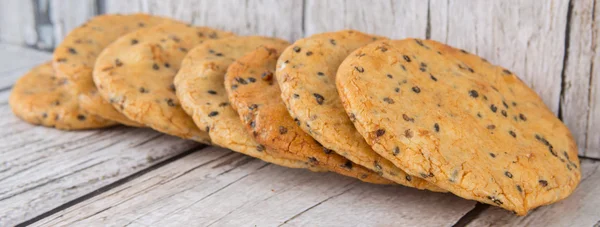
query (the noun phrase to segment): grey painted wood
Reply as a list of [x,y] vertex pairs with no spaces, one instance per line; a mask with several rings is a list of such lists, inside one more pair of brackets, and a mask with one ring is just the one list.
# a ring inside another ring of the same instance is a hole
[[114,225],[155,226],[367,226],[432,226],[451,225],[475,206],[474,202],[461,199],[450,194],[429,192],[398,186],[386,186],[367,184],[354,179],[330,173],[315,173],[307,170],[286,168],[273,165],[223,149],[210,147],[194,153],[95,197],[39,221],[35,226],[65,226],[69,225],[86,226]]
[[97,14],[96,4],[96,0],[63,0],[59,1],[49,1],[50,5],[48,8],[51,21],[52,22],[54,35],[53,39],[55,45],[58,45],[69,32]]
[[198,25],[214,27],[234,32],[239,35],[261,35],[278,37],[291,41],[302,37],[302,31],[301,27],[302,19],[302,1],[257,0],[240,1],[238,0],[222,0],[218,1],[200,0],[187,0],[183,1],[171,0],[146,0],[130,1],[106,0],[106,13],[122,13],[143,12],[170,17]]
[[530,1],[511,0],[474,1],[466,0],[431,0],[430,6],[431,28],[431,39],[441,41],[479,55],[493,63],[501,65],[513,71],[540,95],[546,104],[554,113],[558,113],[559,101],[561,90],[561,76],[565,46],[565,33],[569,0]]
[[34,45],[37,41],[37,35],[35,27],[34,8],[33,1],[14,0],[3,0],[0,9],[0,42],[22,45]]
[[585,159],[582,163],[582,181],[574,193],[569,197],[564,200],[549,206],[540,207],[524,217],[519,217],[507,211],[493,207],[488,208],[469,224],[469,226],[558,226],[598,226],[600,223],[600,211],[598,208],[600,205],[600,199],[597,192],[600,191],[600,162],[596,162]]
[[27,220],[125,177],[199,145],[195,142],[187,141],[161,134],[148,129],[116,127],[110,129],[69,132],[27,124],[13,115],[8,104],[11,85],[17,78],[34,66],[50,59],[50,54],[7,45],[0,45],[0,129],[0,168],[0,226],[10,226]]

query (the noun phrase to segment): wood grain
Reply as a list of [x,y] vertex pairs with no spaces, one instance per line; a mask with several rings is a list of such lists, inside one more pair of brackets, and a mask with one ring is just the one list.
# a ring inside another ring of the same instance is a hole
[[35,224],[39,226],[86,225],[101,225],[176,226],[271,226],[281,225],[298,226],[342,226],[395,225],[412,226],[419,223],[433,226],[450,224],[456,221],[474,206],[475,202],[463,200],[450,194],[428,192],[399,186],[381,186],[364,183],[357,180],[330,173],[314,173],[306,170],[285,168],[273,165],[223,149],[211,147],[201,150],[96,197],[53,215]]
[[383,1],[379,0],[336,0],[332,1],[306,0],[306,5],[304,21],[305,27],[305,35],[308,36],[317,33],[347,29],[356,29],[361,31],[385,36],[396,39],[411,37],[426,38],[427,22],[428,2],[419,0],[394,1],[390,0]]
[[600,198],[598,198],[597,193],[600,189],[600,162],[585,160],[581,162],[582,170],[582,180],[580,184],[573,194],[564,200],[548,206],[540,207],[524,217],[519,217],[507,211],[494,207],[490,207],[479,215],[478,218],[474,219],[468,226],[566,226],[597,226],[600,222],[600,210],[596,208],[600,207]]
[[148,129],[117,127],[109,129],[74,132],[59,131],[54,129],[30,125],[16,118],[12,113],[7,101],[10,93],[10,87],[16,79],[35,65],[50,59],[50,54],[7,45],[0,45],[0,69],[5,70],[0,72],[0,128],[9,129],[0,131],[0,203],[0,226],[9,226],[22,222],[95,190],[197,146],[198,144],[157,133]]
[[556,114],[558,112],[561,89],[561,76],[565,46],[565,36],[569,0],[528,1],[516,0],[501,0],[481,1],[459,0],[431,0],[430,5],[431,29],[431,38],[466,50],[481,56],[493,63],[501,65],[513,71],[540,95],[548,107]]
[[0,9],[0,42],[21,45],[34,45],[37,41],[37,36],[35,24],[33,1],[11,0],[4,0]]
[[53,25],[54,35],[54,41],[55,45],[61,43],[63,38],[73,29],[84,23],[89,19],[96,15],[97,10],[96,7],[95,0],[62,0],[60,1],[50,1],[49,13],[51,21]]
[[561,102],[561,112],[563,121],[570,129],[577,141],[579,148],[579,154],[584,156],[591,157],[600,158],[600,123],[600,110],[597,103],[600,87],[598,78],[600,77],[599,64],[594,64],[599,62],[600,58],[599,54],[600,48],[597,44],[600,43],[600,26],[599,19],[600,13],[597,9],[600,5],[597,0],[573,1],[570,24],[568,56],[565,63],[563,95]]
[[147,0],[129,1],[107,0],[106,5],[106,13],[121,13],[144,12],[174,18],[197,25],[208,26],[234,32],[239,35],[260,35],[278,37],[291,41],[300,38],[302,35],[301,25],[302,19],[302,1],[258,0],[249,0],[245,1],[233,0],[222,0],[218,1],[200,0],[199,1],[193,0],[177,1],[169,0]]

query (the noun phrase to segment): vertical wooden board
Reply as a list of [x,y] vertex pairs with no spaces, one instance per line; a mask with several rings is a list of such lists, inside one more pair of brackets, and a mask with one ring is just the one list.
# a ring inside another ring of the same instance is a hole
[[541,96],[546,104],[554,113],[558,113],[559,101],[561,89],[561,75],[565,44],[565,33],[569,0],[528,1],[514,0],[501,0],[481,1],[459,0],[431,0],[430,6],[431,28],[431,38],[477,54],[487,59],[493,63],[501,65],[512,70],[518,75]]
[[[85,226],[103,225],[170,226],[274,226],[285,224],[292,226],[304,224],[311,226],[367,226],[379,223],[380,225],[403,223],[408,225],[420,222],[435,225],[450,225],[471,209],[476,202],[464,200],[450,194],[421,191],[400,186],[386,186],[369,184],[331,173],[314,173],[307,170],[286,168],[273,165],[223,149],[210,147],[194,153],[86,201],[52,215],[35,224],[42,226],[78,225]],[[429,220],[422,220],[425,216]]]
[[306,0],[306,5],[304,21],[306,37],[307,36],[317,33],[347,29],[354,29],[369,33],[385,36],[396,39],[411,37],[426,38],[428,10],[428,2],[420,0],[394,1],[368,0],[340,0],[332,1]]
[[572,1],[572,11],[570,20],[569,45],[565,68],[563,94],[561,102],[562,120],[568,126],[576,140],[579,148],[579,154],[591,157],[600,157],[599,147],[591,147],[586,152],[588,137],[592,139],[600,140],[600,137],[588,133],[589,126],[593,117],[591,106],[593,97],[590,93],[594,85],[592,75],[593,71],[595,56],[594,44],[598,34],[598,29],[593,21],[594,17],[594,0],[582,0],[578,1]]
[[589,110],[586,147],[585,156],[590,157],[600,158],[600,0],[595,0],[594,6],[595,10],[593,25],[593,52],[595,53],[591,65],[592,71],[590,75],[590,80],[589,104],[590,108]]
[[600,162],[596,162],[588,160],[584,160],[581,164],[582,174],[582,181],[573,194],[565,199],[557,203],[542,207],[530,212],[527,216],[521,217],[515,215],[505,210],[495,207],[490,207],[480,214],[477,218],[470,222],[468,226],[478,227],[481,226],[574,226],[597,226],[600,222],[600,211],[598,208],[600,205],[600,197],[598,197],[598,191],[600,191]]
[[120,13],[122,14],[129,13],[148,12],[147,1],[145,0],[129,0],[125,1],[121,0],[103,0],[104,2],[104,13],[111,14],[115,14]]
[[35,66],[51,59],[51,53],[37,51],[15,45],[4,44],[0,44],[0,90],[6,89],[11,86],[18,78]]
[[59,44],[62,40],[71,30],[84,23],[97,14],[96,4],[96,0],[63,0],[59,1],[50,1],[49,14],[53,25],[55,45]]
[[37,41],[37,33],[35,27],[35,16],[34,12],[33,1],[13,0],[6,0],[1,3],[0,12],[0,42],[22,45],[34,45]]

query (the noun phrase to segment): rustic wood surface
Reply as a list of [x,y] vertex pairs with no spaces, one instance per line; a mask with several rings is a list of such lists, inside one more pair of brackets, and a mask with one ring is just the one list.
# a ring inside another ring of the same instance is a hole
[[420,191],[402,187],[368,185],[345,177],[278,167],[222,149],[204,148],[199,144],[159,134],[148,129],[117,127],[100,131],[66,132],[29,125],[17,119],[11,112],[7,102],[11,87],[18,77],[34,66],[50,59],[51,53],[31,49],[51,49],[72,29],[96,14],[143,12],[172,17],[195,24],[217,27],[244,35],[256,34],[280,37],[291,41],[316,33],[350,28],[398,39],[406,37],[428,38],[448,43],[484,57],[494,63],[510,68],[539,93],[547,104],[570,128],[579,146],[581,156],[600,159],[600,0],[501,0],[481,1],[459,0],[313,0],[291,1],[265,0],[131,0],[95,0],[37,1],[5,0],[0,8],[0,117],[0,204],[0,226],[11,226],[16,224],[55,225],[201,225],[314,226],[317,220],[321,225],[490,226],[600,226],[600,198],[596,195],[600,185],[599,163],[589,159],[582,162],[584,178],[576,192],[566,200],[536,210],[526,217],[517,217],[503,210],[460,199],[451,195]]

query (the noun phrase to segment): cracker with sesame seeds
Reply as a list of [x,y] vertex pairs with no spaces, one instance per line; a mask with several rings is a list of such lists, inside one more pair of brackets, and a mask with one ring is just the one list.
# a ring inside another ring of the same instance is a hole
[[[242,56],[247,52],[253,50],[262,45],[269,44],[283,48],[290,44],[285,41],[279,39],[256,36],[232,37],[206,42],[191,50],[182,62],[182,66],[175,79],[175,86],[177,90],[177,94],[185,111],[190,115],[198,127],[208,133],[214,145],[223,147],[272,163],[283,166],[295,168],[306,168],[316,171],[322,170],[306,162],[272,155],[266,151],[265,147],[254,140],[245,130],[237,114],[231,107],[228,100],[223,81],[228,66],[236,59]],[[247,78],[247,83],[252,83],[255,79]]]
[[[142,14],[120,15],[110,14],[95,17],[70,32],[56,48],[53,55],[53,64],[56,71],[57,77],[67,79],[74,94],[79,100],[81,107],[92,114],[127,125],[141,127],[142,125],[125,117],[116,110],[97,93],[97,89],[93,81],[92,76],[93,67],[97,57],[104,48],[121,36],[141,28],[154,26],[164,22],[172,21],[170,19]],[[133,46],[138,41],[134,39],[130,42]]]
[[346,111],[353,117],[353,123],[374,150],[410,174],[419,176],[461,197],[501,207],[524,216],[531,209],[561,200],[573,192],[580,180],[580,167],[576,145],[568,129],[545,105],[539,96],[510,71],[491,64],[479,57],[434,41],[413,39],[392,41],[379,41],[358,49],[345,59],[338,70],[336,84]]
[[[232,107],[239,113],[239,117],[250,134],[260,143],[273,152],[284,157],[305,161],[333,172],[359,179],[366,182],[385,184],[391,184],[392,182],[380,176],[375,172],[358,165],[322,146],[301,129],[287,111],[284,103],[280,98],[280,90],[274,74],[277,59],[284,48],[261,47],[239,59],[229,67],[225,79],[225,84]],[[255,78],[254,82],[245,82],[250,78]]]
[[88,114],[85,110],[81,109],[77,100],[67,85],[68,82],[63,78],[57,78],[50,62],[36,66],[18,80],[14,85],[9,99],[9,103],[14,114],[25,121],[37,125],[41,125],[66,130],[72,130],[93,129],[113,126],[117,123]]
[[325,147],[347,158],[353,162],[368,168],[379,173],[386,178],[400,184],[421,189],[428,189],[434,191],[444,191],[418,177],[410,176],[374,151],[356,130],[344,110],[335,86],[335,75],[339,65],[353,50],[372,42],[378,37],[351,30],[343,30],[336,32],[323,33],[299,40],[285,50],[279,60],[276,75],[282,91],[281,96],[292,117],[298,120],[302,129]]
[[[182,109],[176,96],[173,80],[180,67],[181,61],[190,49],[208,39],[215,39],[233,35],[229,33],[206,27],[195,27],[180,23],[168,23],[152,27],[141,29],[123,36],[106,48],[99,56],[94,69],[93,78],[100,94],[120,112],[130,119],[164,133],[209,144],[208,135],[197,128],[190,117]],[[136,44],[132,45],[131,40],[137,40]]]

